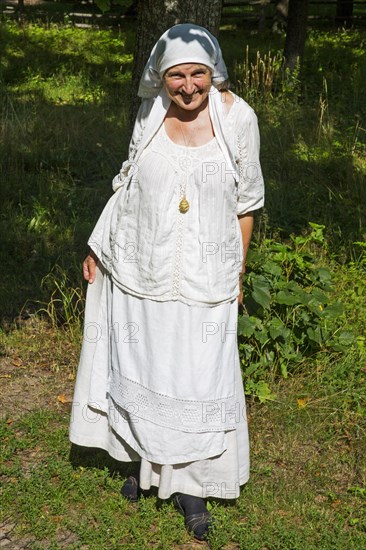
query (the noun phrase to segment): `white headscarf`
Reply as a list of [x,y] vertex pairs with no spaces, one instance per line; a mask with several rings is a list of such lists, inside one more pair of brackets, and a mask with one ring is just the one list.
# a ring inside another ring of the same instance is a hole
[[138,96],[145,99],[155,97],[158,95],[163,85],[163,76],[166,70],[175,65],[186,63],[199,63],[208,66],[212,72],[212,84],[217,85],[227,80],[228,76],[227,71],[217,39],[206,29],[197,25],[187,23],[176,25],[167,30],[160,38],[155,45],[152,51],[141,78],[138,92]]

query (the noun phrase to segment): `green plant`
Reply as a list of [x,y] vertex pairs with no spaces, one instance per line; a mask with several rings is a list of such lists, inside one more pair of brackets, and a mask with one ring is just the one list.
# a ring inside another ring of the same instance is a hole
[[306,236],[292,236],[290,242],[286,244],[267,239],[249,255],[249,270],[243,285],[247,314],[239,316],[238,328],[239,340],[239,348],[247,393],[257,395],[262,401],[272,397],[265,379],[269,373],[274,377],[279,371],[285,379],[291,370],[315,354],[328,351],[343,352],[356,340],[351,332],[344,329],[343,308],[340,302],[332,298],[333,291],[332,274],[328,267],[317,265],[310,247],[324,246],[323,226],[310,222],[311,230]]
[[76,340],[80,337],[82,326],[82,317],[84,309],[84,294],[82,288],[73,286],[66,273],[60,266],[56,265],[52,271],[42,279],[42,285],[47,287],[50,294],[50,298],[47,304],[39,309],[39,313],[46,313],[50,320],[54,328],[61,326],[66,329],[72,338]]
[[296,97],[299,90],[300,81],[299,78],[299,66],[291,73],[283,68],[283,55],[281,51],[273,54],[270,50],[262,55],[260,51],[256,52],[255,60],[251,61],[249,53],[249,45],[246,48],[244,62],[235,64],[235,84],[236,92],[242,97],[252,103],[260,99],[261,102],[271,100],[275,96],[277,98]]

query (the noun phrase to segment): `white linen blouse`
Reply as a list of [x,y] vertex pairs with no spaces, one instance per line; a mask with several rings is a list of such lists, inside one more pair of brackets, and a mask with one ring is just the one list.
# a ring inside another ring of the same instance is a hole
[[[112,277],[113,282],[123,290],[133,295],[158,301],[178,300],[187,304],[208,307],[234,300],[239,292],[239,274],[242,264],[243,248],[238,216],[262,208],[264,201],[264,185],[259,159],[259,135],[257,118],[252,108],[243,100],[234,94],[234,101],[228,113],[217,89],[209,95],[209,108],[215,136],[209,143],[199,147],[176,146],[166,135],[163,122],[170,101],[163,89],[159,97],[142,102],[129,148],[129,159],[123,164],[120,173],[113,179],[114,196],[110,199],[97,223],[88,243]],[[184,193],[191,208],[185,213],[179,212],[179,205]]]

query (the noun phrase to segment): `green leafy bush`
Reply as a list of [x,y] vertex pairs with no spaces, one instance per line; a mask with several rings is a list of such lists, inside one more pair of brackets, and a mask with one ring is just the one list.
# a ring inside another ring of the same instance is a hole
[[246,393],[257,395],[262,401],[272,397],[267,381],[269,373],[275,377],[279,372],[284,378],[307,359],[317,353],[326,351],[343,352],[354,342],[355,336],[344,328],[343,305],[333,297],[334,292],[333,277],[328,267],[318,266],[310,249],[324,245],[323,226],[311,223],[311,230],[307,236],[292,236],[290,243],[280,243],[266,239],[259,247],[254,245],[249,257],[249,268],[243,284],[245,314],[239,316],[238,324],[239,348],[244,375]]

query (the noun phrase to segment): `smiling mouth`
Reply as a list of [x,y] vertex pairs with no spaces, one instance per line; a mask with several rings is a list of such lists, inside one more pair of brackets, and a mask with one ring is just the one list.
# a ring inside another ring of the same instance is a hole
[[196,95],[200,93],[200,91],[198,90],[194,92],[193,93],[188,95],[189,94],[185,94],[181,92],[179,92],[179,93],[184,101],[191,101],[194,97]]

